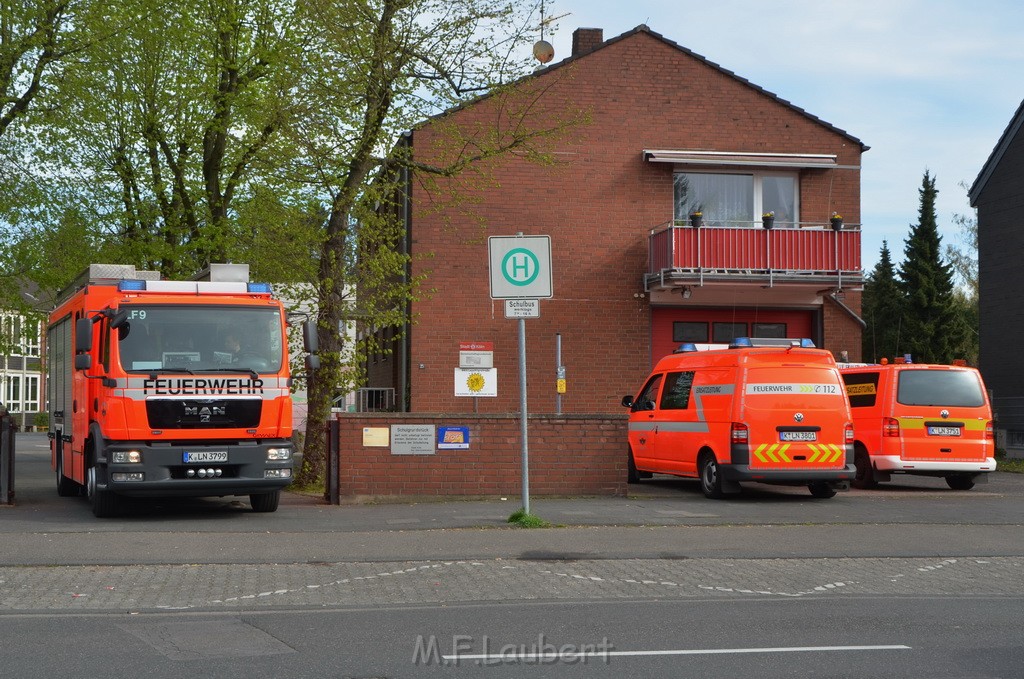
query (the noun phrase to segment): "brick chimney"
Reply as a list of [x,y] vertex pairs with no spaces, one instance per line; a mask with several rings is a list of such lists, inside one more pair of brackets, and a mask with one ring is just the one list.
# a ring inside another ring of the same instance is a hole
[[572,41],[572,57],[580,56],[588,53],[600,46],[603,42],[603,29],[597,28],[578,28],[573,32]]

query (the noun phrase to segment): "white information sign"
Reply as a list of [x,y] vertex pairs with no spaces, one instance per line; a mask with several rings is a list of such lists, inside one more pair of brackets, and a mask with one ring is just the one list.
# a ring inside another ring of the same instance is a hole
[[551,298],[553,295],[550,236],[496,236],[488,238],[490,293],[491,299],[528,299]]
[[506,299],[504,303],[505,305],[505,318],[540,318],[540,309],[539,300],[535,299]]
[[455,368],[454,379],[454,395],[458,397],[497,397],[497,369],[491,368],[483,368],[479,369],[471,368]]

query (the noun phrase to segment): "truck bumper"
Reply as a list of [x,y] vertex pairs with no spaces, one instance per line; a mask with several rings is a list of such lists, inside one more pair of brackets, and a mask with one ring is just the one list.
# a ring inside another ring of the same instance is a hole
[[945,473],[973,473],[980,474],[995,471],[997,464],[995,459],[990,457],[984,460],[965,462],[934,460],[904,460],[897,456],[878,456],[872,455],[871,459],[875,468],[881,471],[911,473],[921,473],[933,475],[941,475]]
[[827,482],[838,490],[847,490],[856,473],[855,465],[850,464],[838,469],[821,470],[817,469],[797,470],[752,469],[749,465],[737,464],[720,464],[720,471],[724,480],[731,482],[755,482],[782,485],[804,485],[815,482]]
[[[194,445],[166,445],[136,442],[109,442],[97,458],[96,480],[98,489],[135,497],[194,497],[260,494],[283,489],[293,480],[291,452],[286,460],[268,460],[268,450],[273,449],[292,451],[292,442],[282,439],[220,444],[205,442]],[[114,463],[114,453],[136,451],[141,454],[141,463]],[[186,462],[186,453],[214,453],[218,461]]]

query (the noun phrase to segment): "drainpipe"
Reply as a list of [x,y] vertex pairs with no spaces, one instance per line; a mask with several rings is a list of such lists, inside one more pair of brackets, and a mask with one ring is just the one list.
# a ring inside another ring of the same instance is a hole
[[867,323],[849,307],[842,302],[837,296],[838,290],[834,290],[825,297],[830,300],[851,318],[860,325],[862,329],[867,329]]
[[[410,408],[408,392],[409,345],[411,328],[411,301],[406,301],[404,325],[400,347],[399,374],[398,380],[400,412],[408,412]],[[410,208],[411,194],[409,172],[408,167],[402,167],[402,200],[403,238],[402,253],[409,256],[410,231],[411,227],[411,212]],[[410,273],[409,269],[412,261],[406,263],[403,272],[403,284],[408,284]],[[408,131],[403,134],[406,146],[411,148],[412,132]]]

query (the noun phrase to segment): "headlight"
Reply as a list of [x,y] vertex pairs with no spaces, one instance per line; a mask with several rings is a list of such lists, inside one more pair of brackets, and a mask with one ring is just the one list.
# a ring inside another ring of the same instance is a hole
[[267,461],[282,461],[291,459],[292,455],[292,448],[269,448],[267,451]]
[[132,450],[133,451],[114,451],[112,454],[112,462],[116,464],[137,463],[141,463],[142,459],[141,452]]

